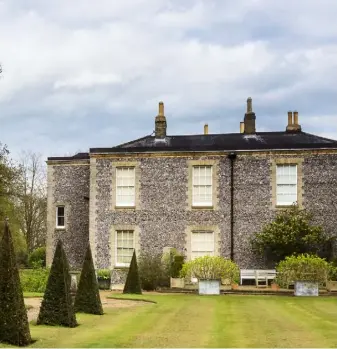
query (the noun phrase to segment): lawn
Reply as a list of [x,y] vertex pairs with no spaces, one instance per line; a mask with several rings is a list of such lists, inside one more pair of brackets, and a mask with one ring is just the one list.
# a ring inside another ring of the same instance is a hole
[[[31,346],[36,347],[168,347],[303,347],[337,347],[337,301],[335,297],[322,297],[312,298],[265,296],[241,296],[237,295],[217,296],[175,295],[154,295],[146,294],[135,298],[151,300],[157,302],[126,308],[105,308],[106,314],[102,316],[94,316],[78,314],[77,318],[80,326],[72,329],[31,325],[31,332],[34,339],[39,339]],[[120,299],[124,295],[116,295]]]

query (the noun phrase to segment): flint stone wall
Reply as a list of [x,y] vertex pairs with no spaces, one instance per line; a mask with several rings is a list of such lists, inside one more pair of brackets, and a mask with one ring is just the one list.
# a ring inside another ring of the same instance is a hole
[[[213,174],[218,177],[218,206],[216,210],[202,209],[191,209],[188,205],[188,160],[199,160],[194,157],[158,158],[144,157],[130,158],[130,162],[139,161],[140,180],[139,206],[134,210],[123,210],[115,209],[112,204],[112,178],[115,174],[112,167],[112,162],[127,162],[125,158],[115,159],[96,158],[96,205],[95,209],[96,221],[94,254],[96,268],[111,268],[111,249],[110,236],[112,225],[131,225],[140,227],[140,249],[162,253],[164,247],[168,246],[183,250],[187,243],[186,229],[190,226],[204,225],[217,226],[220,232],[220,255],[230,257],[230,160],[225,156],[202,156],[203,160],[218,160],[218,172]],[[266,268],[264,261],[256,257],[251,251],[250,240],[254,233],[261,230],[263,226],[274,218],[277,210],[272,208],[271,200],[272,190],[271,159],[288,157],[303,159],[303,206],[315,212],[315,222],[322,225],[331,235],[337,235],[337,155],[259,155],[238,155],[234,165],[234,258],[241,268]],[[69,228],[64,232],[57,232],[63,239],[72,266],[78,265],[84,254],[85,245],[88,240],[89,204],[82,197],[89,194],[89,167],[54,166],[55,200],[66,200],[73,205],[69,217]],[[112,274],[113,278],[112,283],[123,283],[126,274],[124,269],[115,269]]]
[[[81,269],[83,262],[85,253],[89,239],[89,177],[90,173],[89,169],[89,165],[57,165],[51,167],[51,173],[48,177],[48,226],[47,265],[51,264],[58,239],[61,239],[71,269]],[[56,205],[65,205],[65,229],[56,228]]]

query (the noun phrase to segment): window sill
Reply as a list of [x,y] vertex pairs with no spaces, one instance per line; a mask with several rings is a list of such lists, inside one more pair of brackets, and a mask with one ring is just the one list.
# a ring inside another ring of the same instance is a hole
[[115,209],[120,210],[135,210],[136,208],[136,206],[115,206]]
[[291,204],[289,205],[275,205],[275,208],[278,209],[288,209],[292,207],[294,205]]
[[129,269],[129,266],[117,266],[119,265],[116,266],[115,264],[114,269],[115,270],[122,270]]
[[193,206],[190,208],[198,210],[199,209],[206,210],[204,209],[209,210],[213,210],[214,208],[214,206]]
[[66,227],[55,227],[55,230],[62,231],[62,230],[65,231],[66,229]]

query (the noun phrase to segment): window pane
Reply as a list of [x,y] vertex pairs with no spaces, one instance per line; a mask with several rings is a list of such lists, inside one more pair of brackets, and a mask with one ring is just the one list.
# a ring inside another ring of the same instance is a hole
[[61,206],[57,207],[57,212],[58,216],[64,216],[64,206]]
[[57,225],[63,227],[64,225],[64,217],[58,217],[57,220]]

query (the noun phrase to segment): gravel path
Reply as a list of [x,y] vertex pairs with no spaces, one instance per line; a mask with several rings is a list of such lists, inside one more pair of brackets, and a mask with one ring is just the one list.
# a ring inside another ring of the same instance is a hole
[[[101,295],[101,299],[103,307],[104,308],[122,308],[140,306],[148,305],[151,303],[140,301],[124,300],[110,299],[106,298],[106,296],[112,294],[107,292],[102,292]],[[43,298],[39,298],[35,297],[37,298],[25,298],[24,300],[26,305],[28,305],[31,307],[27,312],[28,317],[28,321],[36,320],[38,316],[40,307]]]

